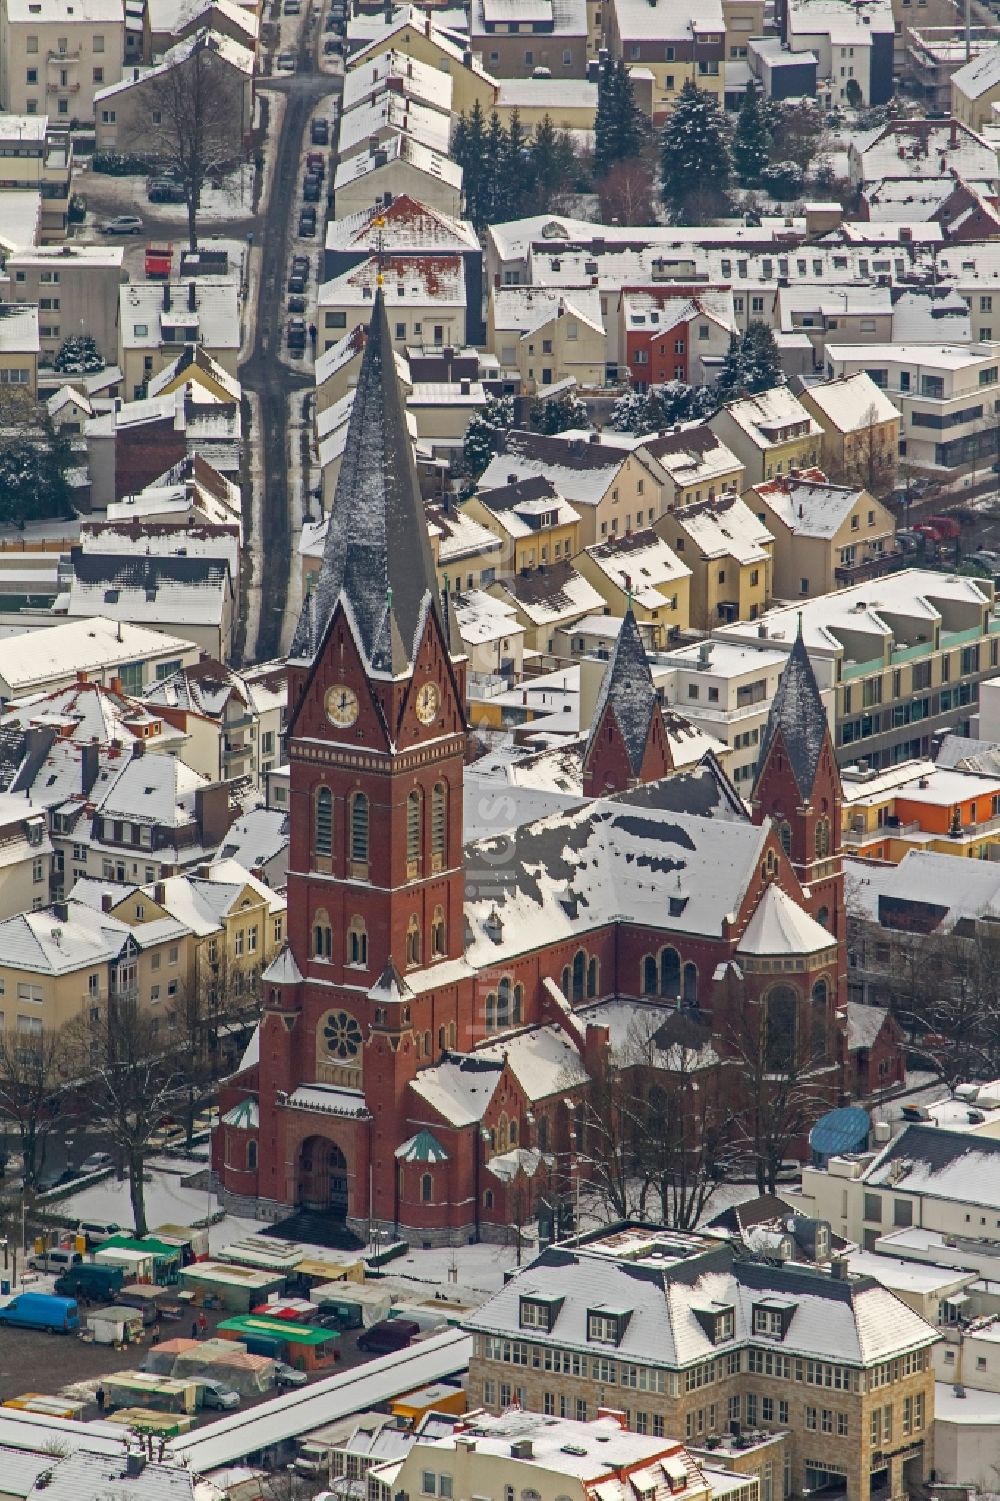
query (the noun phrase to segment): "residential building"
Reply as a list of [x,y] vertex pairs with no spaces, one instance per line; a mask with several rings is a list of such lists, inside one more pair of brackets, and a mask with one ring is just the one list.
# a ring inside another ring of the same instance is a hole
[[639,392],[672,380],[698,385],[710,385],[719,374],[735,328],[732,291],[696,289],[689,295],[684,288],[623,290],[620,311],[622,325],[619,348],[623,348],[631,387]]
[[680,505],[664,513],[653,527],[690,570],[690,625],[698,630],[711,631],[717,624],[735,620],[753,620],[769,607],[774,592],[773,573],[774,537],[765,523],[760,522],[747,504],[735,494],[724,494],[714,499]]
[[469,659],[470,683],[470,701],[474,698],[477,679],[510,678],[518,679],[522,673],[525,627],[518,622],[516,606],[481,590],[474,589],[453,595],[452,603],[460,637]]
[[630,68],[640,68],[653,74],[652,119],[658,125],[667,117],[685,83],[690,81],[715,96],[720,106],[723,102],[725,78],[726,28],[721,0],[709,0],[695,12],[685,0],[658,0],[655,6],[644,0],[607,0],[603,7],[605,41],[613,56],[624,59]]
[[678,1434],[700,1446],[739,1424],[769,1436],[750,1463],[765,1492],[770,1483],[792,1494],[827,1488],[851,1501],[867,1501],[875,1488],[899,1498],[931,1471],[934,1386],[930,1353],[939,1333],[870,1277],[853,1277],[839,1258],[776,1266],[699,1235],[624,1224],[547,1250],[465,1320],[474,1340],[469,1395],[494,1412],[513,1403],[539,1414],[564,1410],[584,1419],[614,1402],[637,1432]]
[[400,131],[373,149],[367,144],[352,155],[341,155],[334,171],[333,184],[338,217],[346,218],[369,211],[373,204],[387,206],[398,196],[406,196],[453,218],[461,216],[463,171],[449,156]]
[[[501,122],[508,127],[515,113],[525,129],[536,128],[548,116],[557,130],[593,130],[598,101],[598,83],[594,78],[533,76],[501,78],[498,82],[496,109]],[[593,12],[594,0],[586,0],[589,10]]]
[[910,470],[940,474],[947,471],[964,471],[991,463],[997,452],[992,416],[1000,365],[1000,341],[980,341],[965,345],[933,344],[827,345],[828,376],[837,378],[865,371],[893,402],[900,414],[899,456]]
[[451,116],[453,88],[450,75],[404,53],[389,49],[350,69],[344,77],[343,110],[345,116],[360,107],[369,105],[388,91],[395,92],[400,99],[433,109],[446,116]]
[[254,7],[238,3],[234,0],[144,0],[142,11],[141,47],[142,61],[149,65],[159,63],[174,44],[194,32],[205,29],[229,38],[251,51],[255,51],[259,40],[260,26]]
[[1000,778],[948,767],[938,767],[929,760],[913,760],[879,771],[858,767],[844,770],[844,846],[860,859],[873,859],[898,864],[911,849],[982,859],[992,858],[991,850],[1000,838]]
[[822,371],[825,347],[828,341],[857,343],[886,341],[897,335],[893,325],[893,307],[890,287],[877,284],[828,288],[823,286],[801,284],[779,288],[776,294],[776,328],[789,338],[804,334],[812,351],[812,372]]
[[[220,402],[206,394],[193,381],[170,394],[124,402],[104,402],[84,424],[90,479],[89,510],[108,512],[109,520],[126,520],[137,513],[153,516],[188,506],[193,496],[189,482],[201,460],[198,508],[204,507],[207,490],[213,491],[209,507],[218,524],[232,526],[231,488],[239,490],[241,417],[238,401]],[[159,483],[167,474],[175,478],[172,486]]]
[[[472,1496],[502,1494],[504,1485],[517,1488],[526,1483],[547,1501],[558,1493],[567,1495],[567,1501],[589,1501],[598,1485],[612,1487],[623,1501],[640,1501],[647,1481],[686,1501],[709,1501],[714,1492],[712,1470],[703,1467],[675,1438],[641,1436],[630,1432],[621,1412],[605,1411],[588,1422],[510,1408],[497,1416],[473,1411],[442,1437],[416,1437],[401,1460],[397,1454],[367,1470],[372,1501],[389,1501],[401,1487],[409,1494],[427,1494],[427,1480],[434,1478],[434,1495],[440,1495],[443,1480],[457,1501],[471,1501]],[[727,1497],[735,1486],[733,1501],[757,1501],[757,1488],[752,1479],[741,1484],[728,1472],[721,1478]]]
[[41,349],[39,307],[35,305],[20,305],[0,302],[0,384],[19,387],[33,400],[37,397],[37,377],[39,357]]
[[392,88],[384,86],[371,102],[361,102],[342,117],[337,156],[352,157],[363,144],[375,149],[400,133],[404,133],[439,154],[447,154],[450,141],[450,115],[397,92]]
[[991,194],[996,188],[998,172],[995,152],[986,140],[967,125],[955,119],[916,118],[912,120],[894,120],[851,144],[847,155],[851,184],[864,187],[890,180],[907,180],[914,189],[925,179],[937,179],[952,175]]
[[793,51],[783,43],[780,36],[755,34],[747,43],[747,60],[750,72],[766,97],[779,101],[786,99],[816,96],[819,71],[819,60],[815,52],[799,48]]
[[467,343],[467,310],[464,260],[461,255],[440,256],[429,262],[422,257],[398,254],[381,261],[374,255],[352,269],[321,284],[318,293],[317,319],[320,345],[326,350],[360,324],[370,320],[376,287],[384,286],[386,302],[390,309],[394,343],[404,349],[407,345],[460,348]]
[[820,463],[825,472],[838,483],[856,483],[883,497],[891,488],[895,480],[900,430],[900,413],[884,390],[877,386],[864,370],[838,379],[804,386],[798,394],[802,405],[823,429]]
[[175,361],[190,343],[204,349],[231,377],[235,377],[241,339],[240,284],[236,277],[198,277],[185,282],[129,283],[121,288],[119,296],[119,364],[123,374],[123,385],[132,400],[145,396],[149,380]]
[[1000,100],[1000,49],[995,44],[982,47],[977,54],[951,75],[950,109],[953,117],[976,132],[981,131],[984,126],[995,123],[994,105]]
[[585,547],[574,560],[574,567],[599,591],[610,614],[622,616],[630,607],[638,624],[647,626],[652,645],[659,650],[689,626],[691,569],[672,550],[653,528],[643,528]]
[[441,25],[432,14],[404,4],[394,11],[390,20],[376,26],[373,35],[351,54],[348,61],[348,72],[364,66],[387,51],[402,53],[450,75],[452,80],[452,109],[456,114],[469,113],[477,101],[488,117],[496,101],[498,84],[474,55],[466,56],[470,49],[456,39],[453,33]]
[[105,86],[117,83],[121,76],[124,47],[124,14],[121,0],[87,0],[69,5],[66,0],[5,0],[0,7],[0,108],[13,114],[45,116],[64,123],[91,122],[95,119],[95,98]]
[[529,478],[546,477],[580,516],[580,542],[583,546],[650,525],[662,508],[659,489],[650,472],[628,447],[600,441],[596,433],[585,438],[574,435],[547,436],[528,431],[510,430],[503,437],[501,446],[479,480],[480,492],[512,485]]
[[516,14],[501,0],[472,0],[468,25],[469,44],[494,78],[530,79],[537,68],[547,68],[553,80],[584,80],[587,68],[587,41],[588,25],[586,0],[535,0],[527,10],[515,7]]
[[178,69],[178,77],[195,68],[204,71],[225,101],[231,120],[234,156],[248,145],[253,122],[255,48],[203,27],[172,46],[154,67],[141,71],[133,68],[131,75],[97,92],[94,97],[95,137],[98,151],[120,151],[126,142],[132,148],[154,149],[162,108],[164,79]]
[[7,258],[6,271],[10,281],[10,302],[36,304],[38,311],[40,352],[49,364],[65,338],[84,332],[92,336],[107,365],[114,365],[118,358],[119,295],[126,278],[123,246],[84,245],[75,243],[21,248]]
[[817,56],[819,80],[829,81],[831,97],[835,104],[850,103],[853,97],[866,106],[884,105],[892,95],[895,23],[890,0],[866,0],[862,6],[855,6],[847,0],[788,0],[783,17],[783,37],[792,52],[812,52]]
[[[701,422],[694,421],[675,425],[670,431],[641,436],[634,446],[635,456],[651,473],[660,490],[660,514],[741,492],[745,483],[745,468],[736,455],[709,426]],[[624,435],[612,434],[613,441],[625,441]]]
[[73,144],[67,125],[51,124],[47,113],[27,114],[0,114],[0,151],[3,157],[3,175],[0,179],[0,205],[5,205],[5,195],[10,192],[23,193],[37,191],[40,197],[38,239],[41,244],[63,242],[66,236],[73,165]]
[[217,661],[227,660],[231,648],[235,609],[235,583],[225,560],[217,557],[139,556],[82,553],[73,560],[73,575],[60,602],[60,613],[75,620],[97,616],[146,626],[185,638]]
[[519,381],[522,393],[543,395],[545,387],[572,377],[581,386],[602,386],[607,358],[607,342],[597,289],[540,289],[532,287],[504,287],[491,290],[488,309],[487,346],[499,359],[503,373]]
[[267,773],[277,764],[285,707],[285,684],[281,672],[272,665],[266,675],[251,677],[204,656],[195,664],[183,667],[146,689],[143,702],[188,736],[183,757],[189,766],[212,780],[247,778],[264,790]]
[[538,475],[491,489],[482,489],[463,504],[463,512],[483,525],[501,541],[501,548],[495,562],[497,572],[519,572],[575,556],[580,550],[580,516],[546,476]]
[[754,486],[746,498],[773,537],[773,586],[776,596],[786,599],[827,594],[838,587],[862,582],[900,565],[902,560],[895,547],[896,522],[892,512],[861,487],[831,484],[820,468],[806,468]]
[[212,357],[203,345],[186,343],[175,358],[146,383],[146,394],[150,397],[172,394],[182,389],[203,402],[206,396],[223,404],[239,402],[241,397],[241,383]]
[[536,567],[531,573],[501,577],[489,586],[489,593],[514,610],[516,619],[525,632],[524,645],[526,649],[542,652],[553,652],[555,631],[573,626],[581,618],[606,609],[604,597],[569,560]]
[[0,796],[0,920],[33,910],[48,903],[52,871],[53,849],[44,815],[25,804],[24,797],[2,792]]
[[0,704],[51,691],[82,679],[110,686],[116,679],[126,693],[138,696],[151,683],[185,663],[197,661],[197,648],[188,641],[138,625],[100,615],[0,638]]
[[821,688],[833,692],[836,754],[843,765],[859,762],[878,768],[930,754],[932,738],[942,729],[966,729],[976,708],[981,680],[995,675],[1000,657],[1000,622],[994,614],[992,583],[917,569],[904,569],[868,583],[849,585],[833,593],[773,608],[751,625],[739,623],[718,628],[716,635],[724,640],[788,650],[800,627]]
[[751,486],[789,473],[794,468],[806,468],[817,464],[821,448],[822,428],[787,386],[777,386],[758,395],[739,398],[726,404],[710,419],[708,424],[727,447],[735,454],[745,470],[746,484]]

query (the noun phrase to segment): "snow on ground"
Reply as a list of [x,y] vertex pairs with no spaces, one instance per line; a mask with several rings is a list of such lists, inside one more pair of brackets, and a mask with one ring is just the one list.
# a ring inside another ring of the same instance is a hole
[[[203,1162],[172,1162],[169,1170],[164,1166],[150,1168],[145,1190],[146,1221],[151,1228],[164,1224],[190,1225],[218,1211],[219,1205],[215,1196],[204,1189],[183,1186],[181,1176],[204,1167]],[[85,1219],[114,1222],[131,1228],[133,1220],[127,1180],[119,1181],[113,1176],[59,1201],[59,1213],[69,1219]],[[227,1215],[223,1221],[212,1225],[210,1233],[211,1247],[216,1250],[232,1240],[241,1238],[260,1229],[259,1221]]]
[[[504,1274],[518,1265],[514,1246],[490,1244],[477,1244],[426,1250],[414,1249],[404,1258],[395,1259],[385,1267],[386,1275],[446,1290],[449,1284],[491,1294],[504,1286]],[[532,1259],[534,1246],[522,1251],[522,1262]]]

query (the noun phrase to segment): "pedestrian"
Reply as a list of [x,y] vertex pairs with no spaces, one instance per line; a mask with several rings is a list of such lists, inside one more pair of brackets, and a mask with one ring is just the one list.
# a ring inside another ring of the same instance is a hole
[[99,1412],[103,1413],[105,1408],[106,1396],[103,1386],[99,1384],[95,1393],[95,1399]]
[[197,1320],[193,1320],[191,1328],[191,1336],[192,1340],[197,1340],[198,1336],[198,1324]]
[[150,1340],[152,1344],[158,1343],[160,1336],[160,1328],[159,1323],[154,1321],[151,1327],[150,1334]]
[[308,331],[311,344],[314,351],[316,347],[318,335],[317,327],[314,323],[310,323]]
[[208,1322],[204,1311],[201,1311],[198,1318],[198,1324],[199,1334],[202,1338],[207,1333],[208,1327]]

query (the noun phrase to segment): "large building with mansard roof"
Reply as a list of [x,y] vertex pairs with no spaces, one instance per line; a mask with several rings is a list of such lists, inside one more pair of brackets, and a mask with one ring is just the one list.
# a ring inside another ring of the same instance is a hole
[[463,845],[464,666],[447,594],[439,594],[381,294],[377,295],[318,579],[303,609],[289,663],[290,830],[287,945],[263,975],[261,1025],[237,1073],[225,1082],[212,1159],[225,1202],[279,1217],[306,1207],[363,1232],[374,1222],[432,1243],[506,1233],[514,1191],[521,1207],[557,1177],[569,1154],[571,1106],[604,1060],[620,1056],[638,1016],[665,1070],[679,1024],[697,1033],[699,1067],[725,1069],[733,1014],[758,1018],[776,1067],[806,1040],[818,1098],[839,1102],[844,1062],[844,916],[839,838],[841,789],[823,708],[801,640],[792,648],[768,727],[749,807],[711,757],[677,770],[634,619],[627,613],[580,758],[584,803]]

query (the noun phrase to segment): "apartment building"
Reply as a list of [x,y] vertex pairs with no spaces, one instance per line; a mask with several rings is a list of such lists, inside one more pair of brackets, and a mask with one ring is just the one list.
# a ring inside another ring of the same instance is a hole
[[654,124],[661,124],[670,111],[686,81],[713,94],[722,107],[725,83],[726,25],[721,0],[707,0],[695,9],[685,0],[603,0],[605,41],[613,56],[623,59],[630,68],[652,73],[652,116]]
[[0,796],[0,919],[38,908],[47,902],[50,885],[53,851],[44,815],[26,805],[23,797],[2,792]]
[[48,114],[0,114],[0,210],[7,191],[38,191],[40,203],[38,238],[42,245],[65,241],[73,163],[73,147],[67,124],[61,125],[50,124]]
[[584,437],[576,433],[551,436],[511,429],[503,436],[502,445],[480,478],[480,492],[540,476],[547,478],[580,516],[580,544],[584,546],[651,525],[663,507],[659,483],[627,442],[618,445],[619,434],[611,433],[607,442],[601,441],[596,433]]
[[610,1412],[586,1422],[512,1409],[495,1416],[477,1411],[451,1425],[441,1436],[427,1435],[408,1440],[385,1462],[367,1468],[370,1501],[391,1501],[401,1488],[407,1495],[452,1495],[455,1501],[471,1501],[471,1497],[500,1496],[512,1489],[529,1488],[544,1501],[563,1495],[567,1501],[589,1501],[605,1486],[623,1501],[640,1501],[649,1494],[647,1484],[659,1496],[695,1501],[710,1501],[717,1488],[731,1501],[757,1501],[758,1485],[753,1477],[744,1480],[699,1461],[672,1437],[650,1437],[630,1432],[620,1413]]
[[182,89],[184,72],[197,67],[207,75],[225,103],[231,123],[234,159],[249,142],[254,106],[254,49],[204,27],[175,44],[154,67],[144,71],[133,69],[129,75],[98,91],[94,98],[95,136],[99,151],[121,150],[126,143],[133,148],[154,150],[162,98],[164,79],[174,75]]
[[837,483],[859,483],[880,496],[889,492],[895,481],[900,431],[900,413],[883,389],[879,389],[864,370],[840,379],[806,386],[798,393],[800,402],[822,427],[821,467]]
[[652,528],[644,528],[588,546],[573,560],[578,572],[595,587],[603,599],[608,612],[621,618],[630,607],[639,626],[648,628],[643,632],[656,648],[662,648],[689,624],[691,570]]
[[146,690],[144,701],[169,724],[181,729],[188,737],[183,757],[189,766],[211,780],[248,778],[264,790],[267,773],[277,764],[288,695],[282,670],[276,666],[242,674],[206,656],[196,664],[182,667]]
[[37,378],[40,349],[40,328],[39,309],[36,305],[0,303],[0,384],[22,388],[33,400],[37,395]]
[[634,446],[635,457],[649,470],[659,487],[662,513],[739,493],[744,488],[746,472],[742,463],[730,447],[705,423],[695,421],[674,425],[670,431],[641,437]]
[[829,1257],[829,1224],[817,1223],[827,1249],[813,1264],[759,1261],[703,1236],[636,1226],[618,1226],[545,1251],[465,1320],[474,1340],[469,1395],[495,1413],[509,1406],[583,1419],[608,1406],[623,1408],[628,1426],[640,1433],[675,1434],[696,1445],[743,1427],[768,1437],[751,1460],[765,1493],[784,1496],[817,1490],[852,1501],[905,1495],[931,1473],[934,1376],[929,1356],[938,1333],[870,1277],[853,1277],[842,1259]]
[[690,569],[690,625],[696,629],[710,631],[718,624],[736,620],[753,620],[769,606],[773,592],[773,570],[774,536],[738,495],[728,493],[714,499],[678,506],[667,512],[654,524],[654,529]]
[[803,469],[817,464],[821,447],[822,429],[793,393],[784,385],[756,395],[740,398],[727,404],[709,420],[709,426],[744,466],[746,484],[753,485],[789,473],[792,468]]
[[604,379],[607,357],[607,339],[602,318],[600,296],[595,288],[553,289],[526,287],[504,287],[491,290],[488,312],[487,346],[500,362],[503,374],[517,380],[523,393],[544,395],[544,388],[572,376],[580,386],[600,386]]
[[831,96],[835,103],[850,103],[853,97],[866,106],[884,104],[892,97],[895,24],[890,0],[865,0],[860,4],[853,4],[848,0],[788,0],[784,13],[784,38],[793,52],[813,52],[817,56],[819,80],[829,81]]
[[836,753],[841,765],[859,761],[876,768],[930,754],[932,738],[943,728],[966,733],[977,706],[981,679],[995,676],[1000,659],[1000,620],[994,612],[993,587],[989,581],[906,568],[868,583],[847,586],[833,593],[772,609],[751,625],[742,622],[718,628],[715,637],[753,647],[769,645],[789,650],[800,627],[821,689],[833,693]]
[[697,385],[711,384],[722,368],[735,326],[732,290],[697,289],[691,296],[682,288],[624,290],[621,296],[619,346],[624,351],[629,380],[633,389],[641,392],[662,383],[674,380]]
[[787,599],[821,595],[848,584],[872,578],[900,564],[902,558],[895,551],[895,519],[892,513],[863,488],[832,484],[820,468],[808,468],[756,485],[747,494],[747,501],[774,538],[773,561],[773,585],[776,596]]
[[106,86],[115,84],[121,79],[124,50],[124,10],[121,0],[4,0],[0,7],[0,108],[13,114],[47,116],[58,122],[93,122],[95,115],[95,96]]
[[118,363],[122,370],[124,390],[135,400],[145,396],[149,380],[176,361],[187,345],[198,345],[232,377],[236,377],[241,335],[240,304],[240,283],[236,277],[201,277],[178,283],[129,283],[120,287],[118,322]]
[[393,338],[398,347],[462,348],[466,345],[468,311],[464,260],[460,254],[428,258],[399,254],[380,259],[374,255],[353,269],[323,283],[318,290],[317,320],[321,347],[326,350],[360,324],[369,324],[376,287],[382,285]]
[[462,512],[485,527],[500,540],[502,546],[494,562],[495,570],[515,573],[576,555],[580,548],[580,516],[546,476],[538,475],[491,489],[483,489],[463,504]]
[[553,79],[584,79],[586,74],[588,25],[587,0],[533,0],[529,6],[510,4],[508,0],[472,0],[468,21],[469,43],[491,75],[497,78],[530,79],[536,68],[547,68]]
[[83,332],[92,336],[107,365],[117,364],[119,349],[119,295],[126,278],[123,245],[81,245],[74,242],[63,245],[47,245],[18,249],[6,259],[6,271],[9,282],[9,302],[36,305],[38,309],[40,353],[50,361],[66,337]]
[[500,578],[490,586],[487,592],[514,610],[514,617],[524,632],[523,649],[552,653],[555,633],[590,615],[603,613],[605,606],[603,596],[567,559],[527,574]]
[[827,374],[834,379],[864,371],[891,400],[900,412],[899,458],[905,459],[907,467],[931,474],[946,471],[963,472],[992,463],[997,456],[995,412],[1000,392],[1000,340],[962,345],[953,344],[871,345],[827,344]]
[[937,766],[930,760],[913,760],[877,772],[864,766],[843,769],[843,849],[859,858],[899,863],[911,849],[982,860],[994,858],[994,847],[1000,843],[1000,777]]
[[140,694],[145,687],[185,663],[197,661],[198,651],[189,641],[128,622],[119,622],[100,615],[86,620],[67,622],[0,638],[0,705],[32,695],[43,694],[81,679],[109,685],[116,679],[127,693]]

